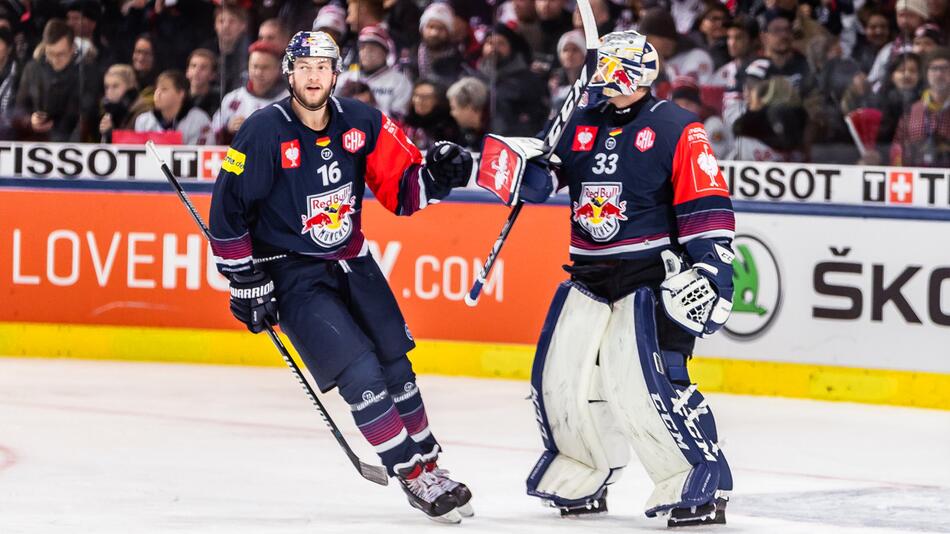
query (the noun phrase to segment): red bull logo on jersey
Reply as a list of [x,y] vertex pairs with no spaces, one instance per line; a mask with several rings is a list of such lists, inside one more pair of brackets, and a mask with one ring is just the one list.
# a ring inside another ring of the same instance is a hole
[[351,216],[355,211],[356,198],[352,194],[352,184],[347,184],[331,192],[318,195],[312,195],[307,197],[308,213],[301,216],[302,224],[301,234],[310,233],[312,239],[322,247],[333,247],[340,244],[348,238],[352,232],[354,224]]
[[579,197],[579,201],[573,202],[573,221],[577,222],[596,241],[607,241],[614,237],[619,231],[621,221],[626,221],[626,201],[621,201],[622,184],[618,182],[603,182],[601,183],[585,183]]

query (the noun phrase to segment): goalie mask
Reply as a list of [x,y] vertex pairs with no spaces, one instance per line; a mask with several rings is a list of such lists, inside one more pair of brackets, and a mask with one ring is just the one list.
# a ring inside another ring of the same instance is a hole
[[589,105],[596,105],[604,100],[617,96],[632,95],[640,87],[649,87],[658,76],[659,62],[658,55],[653,46],[648,43],[645,36],[633,31],[621,31],[608,34],[604,36],[598,49],[596,67],[588,87]]
[[332,61],[334,72],[341,73],[342,65],[339,48],[331,36],[325,32],[319,31],[300,31],[293,36],[286,48],[282,63],[282,73],[286,76],[292,72],[296,59],[303,57],[326,58]]

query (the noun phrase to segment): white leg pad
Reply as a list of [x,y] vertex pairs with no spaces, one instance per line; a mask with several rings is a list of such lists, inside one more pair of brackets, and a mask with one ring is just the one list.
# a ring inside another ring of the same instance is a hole
[[542,333],[532,374],[532,393],[546,450],[528,478],[528,494],[550,499],[557,506],[581,504],[598,494],[606,484],[616,480],[629,459],[629,447],[602,395],[600,375],[597,371],[598,349],[611,313],[609,305],[567,282],[557,292]]
[[[663,405],[654,399],[654,394],[648,387],[641,361],[655,362],[658,369],[662,369],[654,325],[651,332],[637,331],[636,325],[645,323],[637,320],[634,302],[635,293],[615,303],[600,349],[600,361],[605,393],[608,403],[655,486],[646,506],[647,510],[664,509],[683,502],[684,489],[693,470],[682,449],[688,447],[674,437],[677,433],[673,422]],[[652,348],[646,358],[641,358],[641,350],[651,345],[637,338],[641,336],[652,336]],[[651,319],[648,324],[655,325]]]

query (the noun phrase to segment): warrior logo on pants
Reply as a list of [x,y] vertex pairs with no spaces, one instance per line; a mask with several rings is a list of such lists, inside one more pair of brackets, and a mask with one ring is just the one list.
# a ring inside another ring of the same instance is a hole
[[626,207],[626,201],[619,201],[622,190],[622,184],[618,182],[602,182],[600,183],[585,183],[579,198],[580,202],[573,202],[573,220],[589,233],[595,241],[607,241],[612,238],[618,233],[621,221],[628,220],[624,214]]
[[314,241],[324,247],[332,247],[344,241],[351,233],[353,226],[351,215],[354,211],[356,198],[352,194],[352,184],[347,184],[326,194],[307,196],[308,214],[301,216],[303,227],[300,234],[309,233]]

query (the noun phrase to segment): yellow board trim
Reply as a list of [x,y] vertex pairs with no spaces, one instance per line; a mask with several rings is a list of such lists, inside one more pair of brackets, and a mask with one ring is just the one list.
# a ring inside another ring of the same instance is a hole
[[[275,366],[285,365],[265,335],[254,336],[240,331],[21,323],[0,323],[0,356],[71,358]],[[715,358],[697,357],[690,364],[691,375],[704,391],[897,405],[950,410],[950,374]],[[423,340],[410,355],[417,373],[525,380],[529,378],[534,351],[533,345]]]

